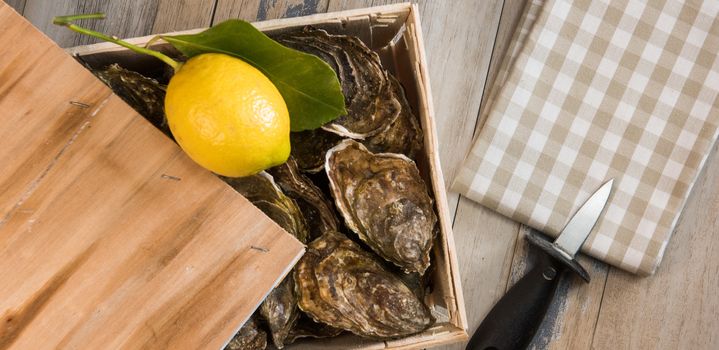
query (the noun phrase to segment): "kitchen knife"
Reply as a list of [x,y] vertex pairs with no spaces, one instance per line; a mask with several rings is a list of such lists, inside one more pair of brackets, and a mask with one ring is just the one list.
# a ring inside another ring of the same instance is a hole
[[510,289],[495,305],[477,329],[465,350],[505,350],[524,349],[529,345],[541,323],[554,296],[558,283],[564,271],[573,271],[588,283],[590,278],[587,272],[574,258],[576,254],[590,233],[604,209],[612,189],[613,178],[602,185],[577,211],[554,242],[549,242],[532,230],[526,237],[531,244],[542,249],[547,254],[542,254],[542,260]]

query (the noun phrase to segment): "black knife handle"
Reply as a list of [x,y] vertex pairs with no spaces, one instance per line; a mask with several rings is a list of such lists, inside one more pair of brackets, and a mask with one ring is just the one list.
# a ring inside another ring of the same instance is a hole
[[518,281],[495,305],[477,329],[467,346],[465,350],[505,350],[524,349],[529,345],[542,321],[553,298],[561,276],[565,269],[563,264],[546,256],[535,267]]

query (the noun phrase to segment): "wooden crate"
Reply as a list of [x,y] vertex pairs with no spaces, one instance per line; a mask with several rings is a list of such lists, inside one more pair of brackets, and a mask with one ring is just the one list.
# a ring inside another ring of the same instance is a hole
[[[437,136],[428,73],[424,52],[424,47],[417,6],[406,3],[401,4],[329,13],[296,18],[282,19],[253,23],[257,28],[269,34],[296,29],[311,25],[335,34],[347,34],[357,36],[379,54],[385,68],[396,75],[405,88],[408,99],[416,115],[420,118],[424,134],[425,152],[418,156],[417,163],[423,177],[432,188],[439,218],[440,232],[435,242],[431,275],[433,289],[426,299],[437,319],[437,323],[425,332],[403,339],[388,341],[374,341],[350,335],[320,340],[301,340],[287,348],[294,349],[417,349],[466,340],[467,323],[460,281],[449,212],[447,205],[444,182],[439,160]],[[113,44],[101,43],[67,49],[71,54],[81,56],[84,61],[94,67],[101,67],[109,63],[116,62],[127,68],[143,72],[157,68],[159,63],[153,58],[136,54]],[[143,45],[155,36],[127,39],[133,43]],[[157,44],[153,48],[172,53],[173,48],[166,44]],[[169,34],[194,33],[205,29],[196,29]]]

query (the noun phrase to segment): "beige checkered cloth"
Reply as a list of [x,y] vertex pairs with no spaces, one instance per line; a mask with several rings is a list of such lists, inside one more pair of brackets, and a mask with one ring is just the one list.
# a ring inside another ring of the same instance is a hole
[[631,272],[649,274],[654,273],[692,187],[719,133],[719,18],[719,1],[672,1],[530,0],[490,96],[485,122],[453,185],[453,190],[505,215],[554,236],[558,234],[575,211],[606,179],[615,178],[615,187],[605,212],[582,249],[586,253]]

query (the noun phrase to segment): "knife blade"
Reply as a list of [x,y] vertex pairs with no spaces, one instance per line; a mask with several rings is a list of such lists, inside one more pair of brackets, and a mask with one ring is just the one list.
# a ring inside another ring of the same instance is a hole
[[526,237],[531,244],[541,249],[545,254],[541,254],[542,260],[513,286],[509,290],[495,305],[482,322],[468,343],[466,350],[508,350],[525,349],[530,343],[543,320],[547,310],[553,299],[558,283],[565,271],[572,271],[588,283],[591,278],[586,271],[574,258],[594,227],[605,207],[611,193],[614,178],[605,183],[589,197],[568,222],[553,243],[543,238],[533,229]]

